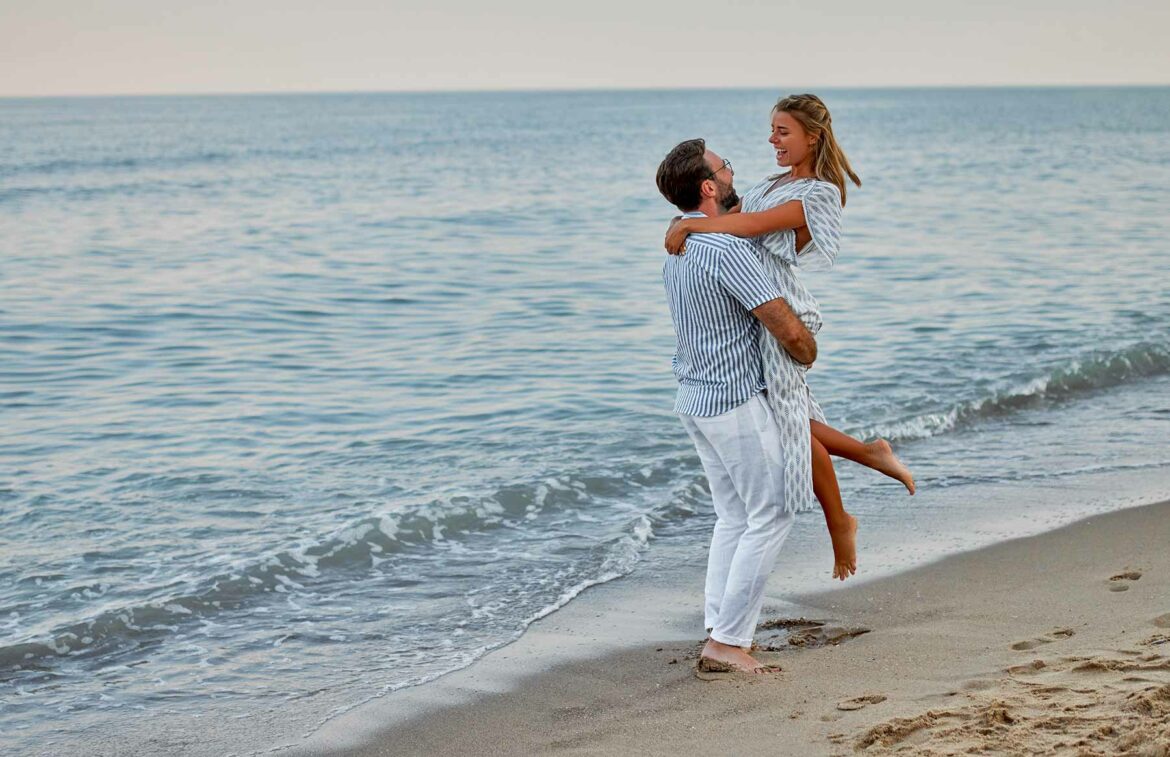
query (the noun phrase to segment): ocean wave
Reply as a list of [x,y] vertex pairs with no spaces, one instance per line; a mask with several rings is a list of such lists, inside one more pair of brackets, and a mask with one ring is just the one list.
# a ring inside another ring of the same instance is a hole
[[209,150],[177,155],[173,154],[156,156],[129,156],[93,159],[56,159],[34,162],[0,165],[0,176],[15,176],[27,174],[56,174],[83,171],[111,171],[152,167],[165,167],[170,168],[184,165],[214,163],[221,163],[246,154],[236,151]]
[[1132,463],[1123,462],[1088,465],[1059,470],[1036,470],[995,475],[974,476],[960,475],[942,476],[928,480],[931,489],[994,483],[1013,483],[1059,479],[1105,473],[1114,473],[1126,471],[1141,471],[1165,468],[1170,469],[1170,458]]
[[[63,625],[35,637],[0,646],[0,680],[8,680],[22,670],[51,668],[54,657],[108,658],[158,641],[197,621],[244,609],[271,595],[318,591],[337,580],[348,580],[357,571],[368,571],[394,559],[395,553],[424,551],[436,542],[452,541],[501,528],[516,528],[519,538],[540,527],[540,519],[574,512],[581,521],[601,520],[590,514],[600,499],[629,500],[638,490],[675,482],[689,464],[686,458],[673,458],[651,466],[639,466],[586,477],[573,475],[550,476],[532,484],[504,486],[483,497],[454,497],[392,512],[378,512],[349,522],[322,537],[310,538],[225,570],[216,566],[230,558],[218,557],[210,567],[214,575],[155,598],[99,612],[96,616]],[[629,573],[652,534],[655,523],[694,513],[684,491],[681,503],[676,496],[653,496],[646,510],[635,515],[633,521],[599,546],[604,557],[586,579],[558,590],[557,596],[534,616],[517,620],[524,626],[564,605],[584,589]],[[693,471],[686,491],[694,490]]]
[[[627,532],[612,543],[604,561],[594,576],[576,582],[565,588],[550,602],[519,622],[511,635],[494,643],[466,650],[452,658],[449,665],[422,675],[408,678],[385,685],[381,690],[331,710],[326,717],[314,723],[302,734],[306,739],[327,722],[385,694],[427,683],[450,673],[467,667],[489,653],[519,639],[531,624],[559,610],[587,589],[623,577],[633,571],[654,533],[651,516],[643,515],[634,519]],[[280,751],[271,748],[265,752]]]
[[1043,402],[1071,398],[1084,393],[1121,385],[1131,381],[1170,373],[1170,346],[1157,343],[1141,343],[1113,353],[1093,353],[1052,368],[1041,374],[984,396],[963,401],[942,409],[876,424],[855,431],[862,438],[883,437],[892,441],[909,441],[923,439],[971,426],[980,422],[1039,407]]
[[[513,529],[518,539],[565,518],[597,523],[611,536],[600,544],[607,557],[591,567],[589,575],[557,588],[536,614],[515,620],[522,627],[558,609],[586,588],[629,573],[654,532],[668,532],[706,509],[710,502],[702,472],[689,448],[683,447],[651,464],[626,463],[610,469],[548,475],[532,481],[501,486],[480,495],[452,496],[390,509],[369,511],[330,530],[246,559],[226,556],[211,558],[197,580],[156,589],[155,596],[104,609],[92,617],[57,625],[50,631],[0,645],[0,680],[7,680],[22,670],[51,667],[56,657],[108,659],[170,637],[182,628],[257,604],[274,594],[310,593],[389,563],[402,553],[424,554],[443,542],[458,541],[498,530]],[[941,410],[867,428],[864,433],[899,440],[927,438],[988,419],[1025,410],[1046,399],[1058,399],[1170,372],[1170,347],[1144,343],[1113,353],[1087,355],[1004,390]]]
[[145,169],[170,169],[202,165],[219,165],[235,161],[256,159],[323,160],[388,151],[399,151],[400,145],[330,145],[313,144],[301,147],[243,146],[233,149],[213,149],[184,152],[163,152],[152,155],[144,154],[94,158],[60,158],[22,162],[0,163],[0,178],[24,176],[55,175],[82,172],[112,173]]

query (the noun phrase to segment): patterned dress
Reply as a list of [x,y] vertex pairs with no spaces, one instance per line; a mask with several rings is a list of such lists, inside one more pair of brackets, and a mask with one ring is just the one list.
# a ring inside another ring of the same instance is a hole
[[[824,271],[833,266],[839,249],[841,209],[840,192],[834,184],[814,179],[776,182],[783,175],[774,175],[757,184],[743,196],[741,210],[746,213],[766,210],[797,199],[802,202],[811,240],[798,253],[795,230],[765,234],[755,239],[764,264],[789,305],[813,335],[817,334],[822,324],[818,303],[797,276],[795,267]],[[795,513],[818,508],[812,486],[810,418],[825,423],[823,411],[809,389],[806,380],[806,367],[793,359],[766,329],[760,329],[761,348],[768,400],[775,415],[784,449],[784,483],[786,509]]]

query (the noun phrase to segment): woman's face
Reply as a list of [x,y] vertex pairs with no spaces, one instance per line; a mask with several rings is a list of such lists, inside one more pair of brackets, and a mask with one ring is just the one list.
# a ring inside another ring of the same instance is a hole
[[812,147],[815,142],[815,138],[809,135],[800,122],[787,112],[779,111],[773,111],[772,116],[771,134],[769,141],[776,150],[776,159],[778,166],[789,167],[802,164],[812,156]]

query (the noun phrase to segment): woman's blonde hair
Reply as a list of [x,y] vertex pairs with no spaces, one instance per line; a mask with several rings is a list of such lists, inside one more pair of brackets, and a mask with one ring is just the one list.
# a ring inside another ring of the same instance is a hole
[[846,176],[856,185],[861,187],[861,181],[850,165],[845,154],[837,142],[833,133],[831,115],[822,100],[814,94],[799,94],[781,98],[772,110],[788,113],[801,123],[803,127],[808,133],[816,138],[813,148],[814,154],[814,172],[817,178],[835,184],[841,193],[842,206],[846,199]]

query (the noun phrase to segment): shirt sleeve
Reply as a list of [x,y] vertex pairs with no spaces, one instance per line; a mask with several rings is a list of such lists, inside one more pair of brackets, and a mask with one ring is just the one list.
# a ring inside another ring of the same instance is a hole
[[754,247],[750,243],[738,242],[728,247],[721,255],[717,277],[720,285],[734,298],[749,311],[765,303],[782,297],[782,293],[768,275],[756,254]]
[[811,236],[811,242],[798,252],[797,263],[802,269],[815,270],[827,270],[832,268],[836,260],[840,245],[842,208],[839,189],[829,182],[815,181],[802,199],[803,208],[807,227]]

